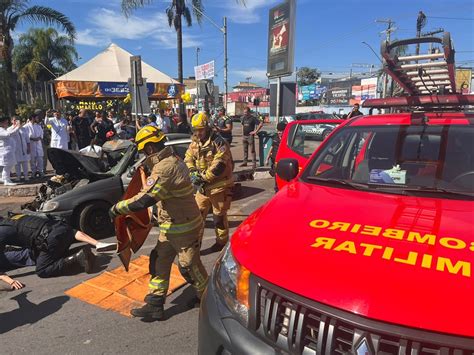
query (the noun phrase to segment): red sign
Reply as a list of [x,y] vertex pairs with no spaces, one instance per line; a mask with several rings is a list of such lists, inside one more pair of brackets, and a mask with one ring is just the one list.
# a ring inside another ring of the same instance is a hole
[[245,91],[235,92],[228,93],[227,102],[243,102],[249,104],[249,106],[253,106],[254,99],[258,99],[260,102],[260,106],[264,107],[268,107],[270,99],[268,90],[264,88],[260,89],[248,90]]

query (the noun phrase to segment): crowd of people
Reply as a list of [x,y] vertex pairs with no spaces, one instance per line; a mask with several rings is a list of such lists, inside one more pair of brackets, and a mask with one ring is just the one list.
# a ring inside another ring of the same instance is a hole
[[171,110],[161,110],[156,114],[152,114],[142,118],[137,123],[127,109],[120,114],[113,110],[92,112],[82,109],[77,114],[70,112],[63,114],[60,110],[36,111],[25,122],[17,116],[10,117],[4,116],[0,117],[0,155],[1,183],[8,186],[26,182],[32,179],[41,178],[45,175],[47,160],[46,153],[48,147],[69,150],[75,150],[86,154],[99,151],[106,142],[112,139],[134,140],[137,130],[147,125],[155,126],[165,134],[173,132],[191,134],[191,129],[186,114],[177,115]]

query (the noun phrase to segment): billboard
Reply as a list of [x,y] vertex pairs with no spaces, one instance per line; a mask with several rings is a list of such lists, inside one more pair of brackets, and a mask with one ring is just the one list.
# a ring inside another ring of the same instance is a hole
[[294,57],[294,43],[295,21],[295,0],[287,0],[287,1],[271,9],[269,13],[268,56],[267,73],[270,78],[292,75],[293,71]]
[[341,105],[349,105],[352,97],[352,86],[357,82],[351,81],[341,81],[337,82],[331,82],[327,94],[327,104],[336,106]]
[[352,85],[352,91],[351,96],[354,101],[350,104],[356,103],[360,103],[368,99],[372,99],[376,98],[377,94],[377,88],[378,78],[374,78],[362,79],[359,85]]
[[250,106],[253,106],[254,99],[258,99],[260,102],[260,106],[265,107],[269,107],[270,98],[268,90],[269,89],[264,88],[260,89],[248,90],[237,92],[232,92],[228,94],[227,98],[227,102],[241,102],[246,103]]
[[456,92],[464,94],[469,94],[471,91],[472,69],[456,69]]
[[197,66],[194,67],[196,80],[203,80],[210,79],[214,78],[215,73],[215,69],[214,61],[213,61]]
[[312,85],[300,86],[298,88],[298,101],[304,101],[319,100],[327,90],[327,86],[322,86],[318,84],[310,84]]

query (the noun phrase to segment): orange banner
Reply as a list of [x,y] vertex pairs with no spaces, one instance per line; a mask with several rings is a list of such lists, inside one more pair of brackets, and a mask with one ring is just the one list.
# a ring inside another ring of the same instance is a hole
[[68,81],[60,81],[55,83],[57,96],[59,99],[69,97],[93,97],[100,96],[99,86],[97,82],[90,82]]

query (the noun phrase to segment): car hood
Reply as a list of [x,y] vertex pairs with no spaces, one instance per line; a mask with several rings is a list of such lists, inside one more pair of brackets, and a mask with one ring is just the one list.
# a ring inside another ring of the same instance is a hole
[[62,175],[68,174],[75,179],[88,179],[92,181],[101,179],[113,176],[113,174],[103,172],[103,168],[100,162],[100,159],[83,155],[78,152],[65,150],[56,148],[49,148],[47,151],[48,158],[57,174]]
[[[251,215],[238,229],[232,238],[231,247],[237,261],[259,277],[301,296],[372,319],[421,329],[466,336],[474,336],[474,308],[472,304],[474,289],[471,266],[474,253],[474,231],[473,226],[474,202],[443,199],[412,197],[391,194],[373,193],[295,182],[285,187],[268,203]],[[428,239],[416,241],[424,236]]]

